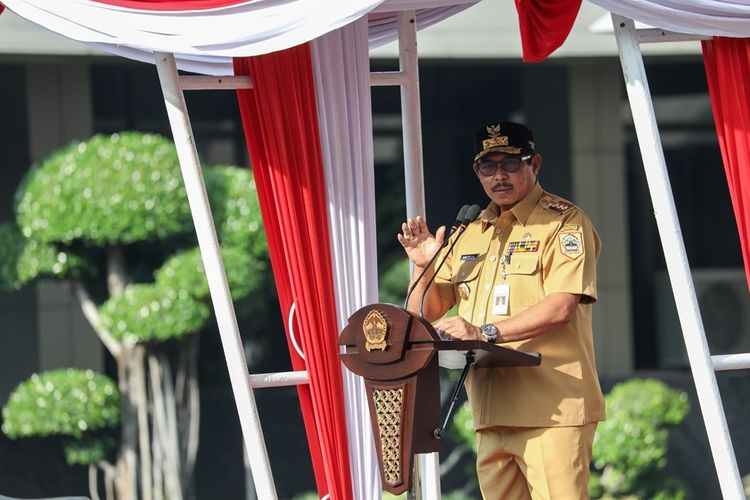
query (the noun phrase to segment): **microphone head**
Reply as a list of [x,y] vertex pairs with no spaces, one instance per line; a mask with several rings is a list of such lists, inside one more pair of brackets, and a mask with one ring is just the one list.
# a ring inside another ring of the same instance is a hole
[[470,207],[467,203],[460,208],[460,209],[456,217],[456,222],[455,226],[463,222]]
[[474,204],[467,209],[464,218],[462,222],[464,224],[468,224],[472,222],[477,219],[482,210],[478,205]]

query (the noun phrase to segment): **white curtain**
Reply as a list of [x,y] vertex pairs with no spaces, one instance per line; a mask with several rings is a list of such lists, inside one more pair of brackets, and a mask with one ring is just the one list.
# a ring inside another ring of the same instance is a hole
[[660,28],[677,32],[710,36],[723,36],[743,38],[750,37],[750,2],[738,0],[732,1],[708,0],[589,0],[610,11],[635,20]]
[[[367,28],[366,20],[362,19],[313,41],[311,47],[316,91],[321,147],[325,171],[334,283],[338,320],[340,328],[347,324],[349,316],[362,307],[378,300],[377,277],[373,143]],[[381,498],[381,485],[363,380],[342,366],[354,499]]]

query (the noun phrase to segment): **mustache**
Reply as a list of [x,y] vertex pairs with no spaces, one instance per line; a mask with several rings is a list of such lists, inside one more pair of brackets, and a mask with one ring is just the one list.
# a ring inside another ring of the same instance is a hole
[[498,189],[509,188],[513,188],[512,184],[505,182],[501,181],[492,185],[492,190]]

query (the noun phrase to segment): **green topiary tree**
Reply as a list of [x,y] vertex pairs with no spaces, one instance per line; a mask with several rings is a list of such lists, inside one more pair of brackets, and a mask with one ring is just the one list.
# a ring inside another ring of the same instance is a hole
[[105,459],[108,452],[113,448],[114,442],[110,436],[101,433],[117,426],[120,421],[120,396],[116,383],[107,376],[96,374],[90,370],[60,369],[34,375],[17,387],[11,394],[3,411],[2,431],[10,438],[57,435],[72,438],[66,442],[65,449],[68,462],[86,464]]
[[677,479],[668,477],[664,471],[668,444],[669,428],[680,424],[689,411],[689,401],[685,392],[672,389],[661,381],[650,379],[634,379],[616,385],[605,398],[607,409],[607,419],[599,424],[594,440],[592,462],[594,469],[589,485],[590,494],[594,498],[621,498],[684,499],[688,497],[685,488]]
[[[83,463],[103,471],[108,493],[114,490],[116,498],[183,498],[190,488],[197,449],[198,427],[197,334],[209,321],[208,288],[198,250],[174,145],[162,136],[128,132],[109,136],[102,135],[66,146],[32,168],[17,190],[16,220],[0,224],[0,286],[13,290],[38,278],[68,280],[84,313],[101,341],[116,360],[118,369],[117,389],[104,401],[86,393],[85,401],[73,402],[81,395],[76,374],[66,383],[61,371],[36,375],[19,386],[3,410],[4,430],[10,437],[58,435],[69,436],[65,454],[70,463]],[[221,165],[203,171],[234,300],[260,293],[266,285],[263,273],[267,266],[267,250],[253,177],[247,169]],[[78,434],[60,426],[53,432],[43,426],[18,427],[35,412],[32,422],[44,419],[44,410],[30,402],[46,401],[39,391],[51,383],[60,408],[71,408],[61,413],[93,430],[91,416],[107,411],[111,418],[100,423],[105,427],[120,426],[120,437],[115,464],[106,461],[104,440],[96,432]],[[98,377],[85,387],[105,387]],[[110,410],[114,400],[118,400],[119,412]]]

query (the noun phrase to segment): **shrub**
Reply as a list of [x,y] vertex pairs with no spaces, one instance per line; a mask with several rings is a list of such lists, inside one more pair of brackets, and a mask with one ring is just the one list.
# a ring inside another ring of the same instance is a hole
[[666,475],[665,471],[669,429],[681,423],[689,410],[689,401],[685,392],[672,389],[661,381],[650,379],[634,379],[616,385],[605,398],[607,409],[607,419],[599,424],[594,440],[592,462],[594,469],[589,486],[590,495],[595,498],[610,498],[625,497],[673,499],[686,498],[687,492],[682,484]]
[[81,437],[88,431],[94,431],[117,426],[120,420],[120,394],[114,381],[104,375],[96,374],[92,370],[60,369],[33,375],[15,388],[3,409],[3,421],[2,430],[8,437],[13,438],[36,436],[41,437],[55,435]]
[[10,438],[58,436],[64,437],[66,461],[70,464],[90,464],[102,459],[116,447],[116,441],[109,431],[117,430],[120,420],[120,394],[114,381],[104,375],[96,374],[92,370],[59,369],[33,375],[14,389],[2,411],[3,417],[2,431]]

